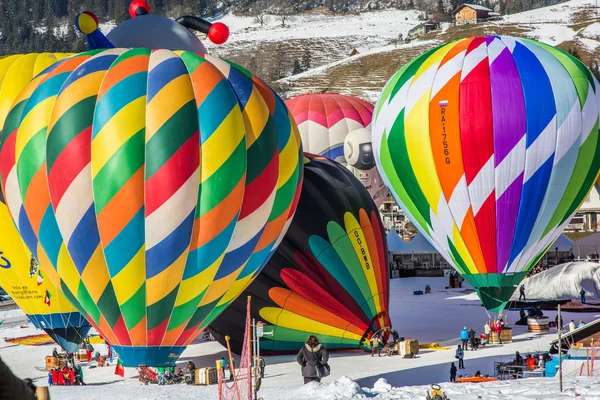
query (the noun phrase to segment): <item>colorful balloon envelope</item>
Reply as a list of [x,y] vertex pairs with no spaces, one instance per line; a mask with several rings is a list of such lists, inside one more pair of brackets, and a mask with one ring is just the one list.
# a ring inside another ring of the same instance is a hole
[[305,153],[304,183],[295,219],[278,249],[259,276],[237,300],[210,325],[209,330],[223,345],[226,334],[231,337],[232,350],[239,353],[242,347],[247,296],[251,296],[252,317],[264,323],[264,335],[260,340],[261,352],[297,352],[309,335],[314,334],[329,349],[358,348],[367,344],[373,333],[390,326],[388,310],[389,298],[388,262],[385,235],[378,211],[369,194],[357,179],[341,165],[325,158]]
[[81,53],[53,66],[30,82],[12,107],[3,132],[1,156],[8,161],[2,168],[3,186],[22,238],[40,262],[54,266],[54,277],[69,299],[79,302],[95,329],[111,343],[125,366],[150,365],[173,365],[187,344],[250,283],[280,242],[294,214],[302,173],[300,137],[284,103],[268,86],[243,68],[207,55],[164,50],[118,49]]
[[299,96],[286,102],[298,125],[303,145],[305,151],[323,156],[336,161],[346,166],[361,182],[369,191],[377,206],[381,205],[388,192],[375,165],[372,148],[371,137],[371,126],[373,106],[369,103],[358,98],[332,93],[319,93]]
[[474,286],[487,310],[502,311],[519,282],[559,236],[587,195],[597,178],[600,166],[600,148],[598,144],[599,90],[597,79],[579,61],[561,50],[532,40],[501,36],[465,38],[433,49],[416,58],[394,75],[384,88],[375,112],[373,134],[376,160],[384,179],[402,208],[412,221],[452,266]]
[[[0,187],[0,284],[27,316],[36,328],[45,330],[60,346],[68,352],[76,351],[91,327],[87,321],[62,294],[46,276],[47,266],[39,267],[36,261],[31,258],[20,238],[8,211],[3,194]],[[14,101],[21,91],[33,77],[58,61],[70,56],[62,53],[34,53],[22,55],[12,55],[0,59],[0,130],[2,129],[7,114]],[[0,157],[0,165],[7,161]]]

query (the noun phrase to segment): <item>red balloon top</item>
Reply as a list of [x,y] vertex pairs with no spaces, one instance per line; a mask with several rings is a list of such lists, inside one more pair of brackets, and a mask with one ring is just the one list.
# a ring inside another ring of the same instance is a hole
[[129,13],[132,18],[136,18],[136,17],[141,15],[150,14],[151,10],[151,9],[148,3],[144,0],[133,0],[130,4],[129,9]]
[[229,28],[224,24],[220,22],[214,22],[208,32],[208,37],[210,41],[216,44],[222,44],[226,42],[229,36]]

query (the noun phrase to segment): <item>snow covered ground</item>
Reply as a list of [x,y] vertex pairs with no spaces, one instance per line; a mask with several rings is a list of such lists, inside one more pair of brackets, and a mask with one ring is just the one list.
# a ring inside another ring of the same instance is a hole
[[[464,326],[473,327],[479,334],[488,316],[472,289],[445,289],[448,280],[441,278],[412,278],[391,280],[390,312],[394,326],[402,336],[419,339],[420,343],[437,343],[452,347],[452,350],[422,350],[416,359],[403,359],[399,357],[372,357],[361,351],[333,352],[330,361],[332,373],[321,385],[302,386],[299,368],[293,355],[266,357],[266,374],[260,394],[266,400],[321,399],[362,399],[373,398],[381,400],[424,398],[428,386],[417,386],[449,381],[449,364],[454,361],[454,350],[460,329]],[[114,375],[114,366],[103,368],[83,368],[87,387],[52,387],[51,396],[68,400],[73,399],[109,397],[113,399],[169,399],[216,398],[216,387],[190,387],[183,385],[161,387],[140,385],[136,378],[137,372],[132,368],[126,368],[125,378]],[[537,398],[552,399],[558,382],[549,379],[524,381],[499,382],[484,384],[441,384],[452,399],[477,399],[480,395],[487,399],[532,399]],[[514,343],[501,346],[493,346],[466,353],[465,362],[466,370],[460,372],[470,375],[478,370],[483,374],[493,374],[493,361],[510,360],[516,351],[524,353],[547,349],[555,334],[530,334],[524,327],[514,326]],[[0,355],[19,377],[31,377],[39,384],[45,384],[48,376],[35,368],[43,366],[45,356],[52,352],[53,345],[31,347],[6,343],[4,339],[40,333],[32,327],[0,327]],[[225,355],[225,349],[215,342],[198,341],[185,351],[180,360],[182,367],[189,360],[194,360],[197,366],[213,366],[215,361]],[[565,384],[570,398],[577,393],[584,397],[593,394],[599,395],[600,383],[591,379],[569,378]],[[590,321],[600,316],[593,314],[565,314],[565,321],[572,319]],[[432,287],[432,295],[413,296],[413,290],[423,289],[427,283]],[[516,312],[508,312],[508,321],[513,323],[518,316]],[[96,350],[106,354],[105,346],[96,344]],[[378,382],[383,377],[390,385]],[[554,318],[554,313],[548,312],[549,317]],[[397,388],[388,390],[389,385]]]

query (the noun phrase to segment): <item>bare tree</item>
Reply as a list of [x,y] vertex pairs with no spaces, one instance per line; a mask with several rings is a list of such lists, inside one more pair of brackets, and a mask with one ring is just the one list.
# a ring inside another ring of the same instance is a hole
[[267,0],[258,0],[255,4],[253,8],[253,13],[257,22],[262,26],[263,26],[266,21],[266,16],[269,5]]
[[294,0],[276,0],[273,4],[272,8],[274,14],[278,16],[282,27],[285,27],[285,23],[295,11],[294,8]]

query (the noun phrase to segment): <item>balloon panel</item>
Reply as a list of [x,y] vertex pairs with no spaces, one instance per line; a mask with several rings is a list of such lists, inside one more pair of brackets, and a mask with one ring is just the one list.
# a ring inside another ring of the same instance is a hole
[[315,334],[328,349],[341,348],[357,348],[366,343],[374,331],[390,325],[388,312],[389,296],[389,284],[387,272],[387,252],[384,233],[378,212],[368,193],[356,179],[341,165],[325,158],[305,153],[305,177],[296,217],[281,244],[261,274],[248,288],[209,328],[215,337],[223,344],[225,334],[230,336],[233,351],[239,352],[242,347],[247,296],[251,296],[252,317],[265,323],[265,335],[261,340],[261,352],[297,352],[310,334]]
[[382,92],[374,117],[373,140],[376,161],[385,182],[411,220],[453,267],[463,274],[475,287],[488,310],[501,311],[519,282],[560,234],[586,196],[597,177],[600,164],[598,145],[598,82],[579,61],[558,49],[527,39],[492,36],[468,38],[444,45],[425,53],[408,64],[392,77]]
[[7,167],[7,195],[15,197],[15,209],[25,209],[16,224],[29,248],[48,259],[65,288],[84,308],[92,325],[113,345],[126,366],[173,364],[189,342],[234,299],[261,269],[269,255],[274,251],[293,216],[302,174],[300,138],[283,102],[267,85],[240,67],[207,55],[138,48],[86,52],[68,59],[34,81],[22,92],[23,101],[12,108],[7,140],[16,144],[6,152],[15,162]]
[[370,103],[355,97],[342,95],[334,93],[319,93],[299,96],[286,102],[298,126],[305,152],[316,154],[336,161],[346,166],[363,184],[376,202],[377,206],[381,205],[388,192],[374,164],[371,140],[371,126],[373,107]]

